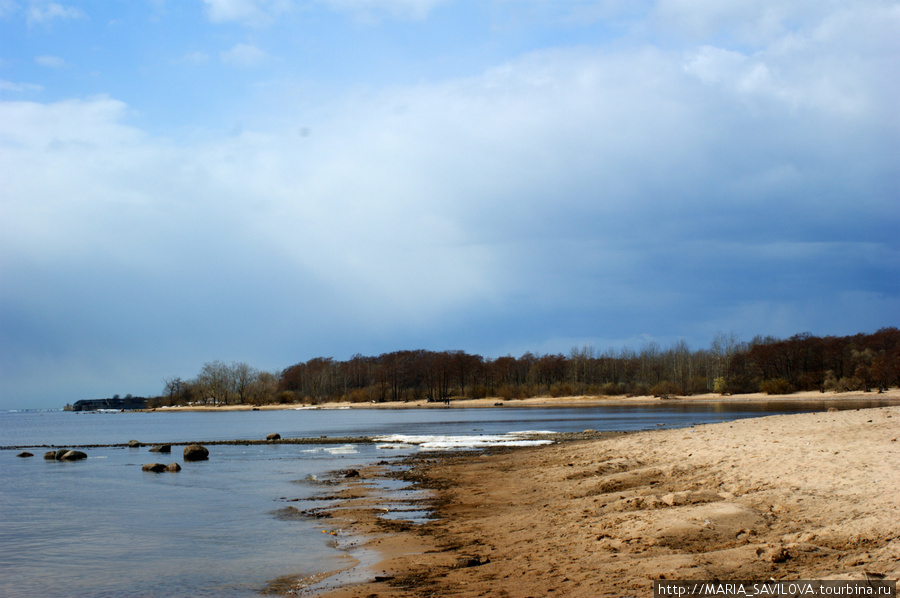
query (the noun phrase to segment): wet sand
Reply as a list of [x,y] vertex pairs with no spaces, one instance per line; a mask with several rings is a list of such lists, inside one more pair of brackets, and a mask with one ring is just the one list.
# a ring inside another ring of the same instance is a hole
[[379,475],[377,466],[344,483],[344,500],[329,523],[365,563],[308,589],[286,588],[293,595],[315,595],[337,598],[363,597],[478,596],[651,596],[653,579],[802,579],[900,577],[900,407],[762,417],[684,429],[651,431],[484,454],[425,455],[415,459],[406,475],[433,491],[435,519],[420,525],[382,519],[384,505],[363,485],[366,478]]

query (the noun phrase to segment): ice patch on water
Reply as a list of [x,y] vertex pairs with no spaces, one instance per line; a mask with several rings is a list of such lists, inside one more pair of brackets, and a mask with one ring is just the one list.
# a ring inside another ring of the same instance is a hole
[[333,447],[328,447],[323,450],[328,453],[333,455],[342,454],[355,454],[359,452],[356,445],[349,444]]
[[407,435],[399,434],[375,437],[376,442],[391,443],[399,443],[416,445],[422,450],[456,450],[475,449],[499,446],[507,446],[511,447],[544,445],[553,443],[553,440],[545,438],[533,438],[537,435],[553,434],[553,432],[512,432],[501,435],[479,435],[475,436],[463,435]]
[[357,445],[351,444],[344,444],[346,445],[334,446],[326,446],[300,450],[304,453],[327,453],[332,455],[351,454],[355,454],[359,453]]

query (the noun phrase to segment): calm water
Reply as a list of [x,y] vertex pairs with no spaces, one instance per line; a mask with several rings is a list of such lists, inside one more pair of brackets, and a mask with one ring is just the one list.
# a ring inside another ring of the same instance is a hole
[[[35,458],[16,458],[19,448],[0,451],[0,596],[93,597],[139,596],[169,598],[187,596],[237,598],[256,597],[269,580],[287,574],[306,574],[336,568],[343,554],[331,545],[322,522],[278,519],[276,511],[290,505],[300,509],[323,506],[307,499],[329,491],[308,478],[404,455],[418,448],[388,449],[370,445],[281,445],[235,446],[210,446],[210,461],[184,464],[179,446],[169,455],[148,454],[148,448],[87,448],[88,460],[77,462],[43,461],[43,448],[32,450]],[[0,412],[0,446],[46,445],[57,446],[122,443],[132,439],[152,443],[264,438],[271,431],[286,437],[406,435],[490,435],[524,430],[579,431],[589,428],[600,430],[632,430],[693,425],[777,413],[826,408],[827,404],[805,405],[774,403],[766,405],[705,405],[546,409],[324,410],[199,413],[126,413]],[[140,465],[154,461],[182,463],[183,470],[175,475],[142,473]]]

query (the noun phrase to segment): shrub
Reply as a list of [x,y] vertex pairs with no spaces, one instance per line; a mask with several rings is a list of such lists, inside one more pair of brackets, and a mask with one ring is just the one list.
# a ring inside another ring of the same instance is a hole
[[662,381],[653,386],[650,391],[653,396],[661,398],[667,398],[671,395],[675,395],[679,394],[679,387],[674,382],[668,381]]
[[645,396],[651,394],[650,388],[645,384],[635,384],[629,388],[626,395],[630,397]]
[[795,391],[788,381],[782,378],[777,378],[775,379],[765,380],[761,382],[759,387],[761,392],[769,395],[782,394],[789,394]]
[[278,396],[278,401],[283,404],[288,404],[296,402],[298,398],[298,396],[295,392],[286,390],[281,392]]
[[727,393],[727,387],[726,382],[724,377],[715,378],[714,383],[713,391],[719,394],[723,394]]
[[615,383],[610,382],[604,384],[600,387],[600,391],[602,395],[611,396],[617,396],[621,394],[625,394],[624,389],[619,385]]
[[561,383],[556,383],[551,385],[549,393],[551,397],[563,397],[574,396],[577,394],[575,386],[570,383],[565,382]]
[[368,389],[364,388],[356,388],[349,390],[345,396],[345,400],[349,402],[355,403],[359,403],[368,402],[371,400],[370,394]]

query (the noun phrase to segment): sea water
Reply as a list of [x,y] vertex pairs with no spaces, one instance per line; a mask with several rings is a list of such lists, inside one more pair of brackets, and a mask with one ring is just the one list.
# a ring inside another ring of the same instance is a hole
[[[480,446],[511,439],[510,433],[525,430],[564,432],[595,430],[634,430],[695,425],[777,413],[823,409],[825,404],[776,404],[762,405],[695,404],[629,407],[388,410],[294,410],[238,412],[156,412],[152,413],[0,412],[0,474],[0,597],[39,596],[50,598],[142,596],[159,598],[198,597],[246,598],[259,595],[274,578],[290,575],[307,575],[343,567],[344,555],[321,520],[279,516],[289,504],[300,510],[324,506],[320,499],[332,489],[319,483],[332,472],[399,457],[419,450]],[[44,461],[42,454],[51,448],[123,443],[133,439],[146,443],[176,443],[263,438],[273,431],[285,438],[381,436],[383,441],[370,444],[317,444],[211,445],[209,461],[184,463],[179,445],[168,455],[148,452],[148,448],[85,448],[89,459],[73,462]],[[179,473],[154,474],[141,471],[143,463],[179,461],[183,468]],[[33,458],[17,458],[22,446],[32,446]]]

